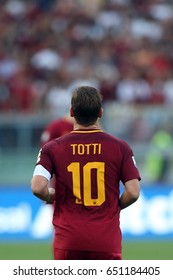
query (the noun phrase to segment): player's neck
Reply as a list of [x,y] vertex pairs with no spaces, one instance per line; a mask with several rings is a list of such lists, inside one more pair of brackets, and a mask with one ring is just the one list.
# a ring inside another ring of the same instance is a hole
[[96,129],[94,130],[101,129],[100,125],[98,121],[95,121],[97,122],[92,125],[88,126],[86,126],[82,125],[75,122],[74,123],[74,130],[91,130]]

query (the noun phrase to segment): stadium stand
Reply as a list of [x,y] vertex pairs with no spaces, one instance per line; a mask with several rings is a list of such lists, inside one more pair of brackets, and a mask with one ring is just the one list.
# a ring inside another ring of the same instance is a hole
[[[87,83],[100,89],[103,96],[105,115],[103,122],[104,129],[129,141],[133,145],[139,159],[139,165],[143,168],[143,161],[147,148],[152,145],[152,138],[160,129],[168,131],[171,138],[173,137],[172,107],[173,103],[173,57],[172,53],[173,5],[171,0],[164,1],[160,0],[94,0],[90,1],[78,0],[24,0],[9,0],[0,2],[1,11],[0,18],[0,149],[2,156],[4,147],[19,151],[23,154],[25,148],[25,159],[28,151],[30,160],[31,153],[29,149],[37,148],[40,134],[45,124],[51,119],[62,115],[67,112],[71,90],[76,86]],[[173,164],[170,155],[170,146],[166,150],[160,152],[168,159],[165,177],[168,182],[172,181],[171,169]],[[147,177],[143,171],[143,180],[147,182]],[[6,170],[3,159],[1,164],[4,171]]]

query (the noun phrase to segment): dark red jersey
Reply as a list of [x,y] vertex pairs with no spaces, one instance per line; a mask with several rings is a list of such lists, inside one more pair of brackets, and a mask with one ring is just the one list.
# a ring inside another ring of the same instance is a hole
[[47,125],[47,126],[44,130],[41,136],[41,146],[42,146],[51,140],[52,140],[68,133],[73,130],[73,123],[67,118],[62,118],[53,121]]
[[127,143],[108,134],[99,130],[78,130],[47,143],[42,149],[36,165],[42,165],[51,175],[55,173],[56,179],[56,198],[53,219],[53,223],[55,227],[55,248],[70,250],[80,250],[99,251],[121,253],[121,233],[119,220],[120,210],[118,202],[120,193],[119,186],[121,180],[124,183],[129,180],[136,179],[140,180],[140,176],[135,164],[133,153],[131,149]]

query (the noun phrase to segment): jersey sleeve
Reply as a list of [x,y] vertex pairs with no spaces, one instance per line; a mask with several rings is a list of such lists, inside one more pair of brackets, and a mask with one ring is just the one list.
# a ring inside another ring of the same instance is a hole
[[121,181],[124,183],[130,180],[135,179],[141,180],[141,179],[138,168],[137,169],[135,158],[132,150],[128,144],[124,142],[124,145],[122,147],[123,158],[122,163],[120,177]]
[[51,177],[54,173],[54,167],[51,155],[51,144],[53,143],[49,142],[40,149],[39,153],[37,158],[36,167],[40,165],[46,169],[51,175]]

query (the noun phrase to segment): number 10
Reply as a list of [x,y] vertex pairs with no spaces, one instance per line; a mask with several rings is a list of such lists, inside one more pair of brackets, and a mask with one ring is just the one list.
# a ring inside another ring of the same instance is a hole
[[[105,163],[103,162],[89,162],[83,166],[83,202],[85,206],[99,206],[103,204],[105,200],[105,182],[104,178],[105,168]],[[81,200],[81,196],[80,175],[80,163],[78,162],[72,162],[67,168],[68,171],[72,173],[73,193],[76,198],[76,203],[82,203]],[[92,186],[91,177],[91,173],[92,169],[95,169],[97,173],[97,198],[93,199],[91,195]]]

